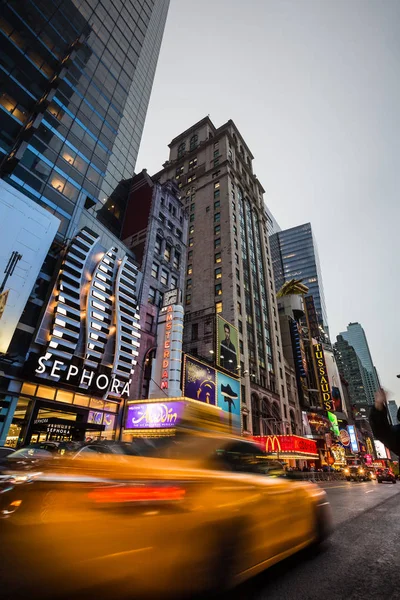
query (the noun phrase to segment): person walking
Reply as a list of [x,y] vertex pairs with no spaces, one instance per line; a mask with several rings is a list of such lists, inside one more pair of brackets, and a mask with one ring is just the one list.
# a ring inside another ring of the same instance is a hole
[[[391,425],[388,418],[387,399],[386,393],[382,388],[375,393],[375,405],[371,408],[369,420],[374,437],[381,441],[385,446],[398,455],[400,454],[400,425]],[[399,408],[397,415],[398,421],[400,416],[400,410]]]

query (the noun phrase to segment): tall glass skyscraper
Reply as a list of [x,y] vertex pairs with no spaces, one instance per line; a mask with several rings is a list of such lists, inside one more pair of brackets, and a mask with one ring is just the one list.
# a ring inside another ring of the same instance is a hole
[[374,401],[375,392],[380,388],[380,384],[376,368],[373,363],[367,339],[364,331],[362,327],[359,323],[355,322],[356,323],[350,323],[347,327],[347,331],[339,333],[354,349],[361,363],[365,370],[365,385],[368,403],[372,405]]
[[308,295],[313,297],[318,319],[328,335],[328,322],[324,294],[321,272],[317,248],[310,222],[302,225],[274,233],[270,238],[270,242],[276,291],[280,289],[284,283],[293,279],[301,279],[309,289]]
[[90,208],[105,200],[121,179],[132,178],[170,0],[6,0],[1,3],[0,32],[0,177],[57,216],[60,221],[58,237],[69,238],[73,236],[83,208]]

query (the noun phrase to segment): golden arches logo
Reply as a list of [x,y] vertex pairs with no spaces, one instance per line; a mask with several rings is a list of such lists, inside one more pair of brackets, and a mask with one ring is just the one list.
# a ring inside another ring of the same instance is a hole
[[281,451],[281,446],[280,441],[276,435],[272,436],[267,436],[266,441],[266,452],[277,452]]

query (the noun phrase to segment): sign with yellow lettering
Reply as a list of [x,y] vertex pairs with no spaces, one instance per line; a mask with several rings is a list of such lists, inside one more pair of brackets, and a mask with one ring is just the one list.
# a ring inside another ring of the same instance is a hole
[[328,411],[333,411],[331,393],[328,376],[323,350],[322,344],[315,344],[313,347],[314,354],[316,362],[318,382],[321,391],[323,402],[324,409]]

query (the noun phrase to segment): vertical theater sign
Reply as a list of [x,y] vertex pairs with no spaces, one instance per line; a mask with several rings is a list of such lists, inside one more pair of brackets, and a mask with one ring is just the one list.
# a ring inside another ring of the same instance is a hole
[[322,395],[323,406],[326,411],[333,411],[331,393],[327,370],[324,355],[322,344],[318,343],[313,346],[313,350],[316,362],[317,370],[318,385]]
[[98,234],[85,227],[73,239],[66,253],[35,342],[46,346],[45,351],[38,357],[35,373],[36,377],[63,384],[71,385],[94,395],[115,400],[127,396],[138,353],[140,334],[139,316],[137,308],[136,290],[138,275],[137,267],[123,250],[116,247],[104,248]]

